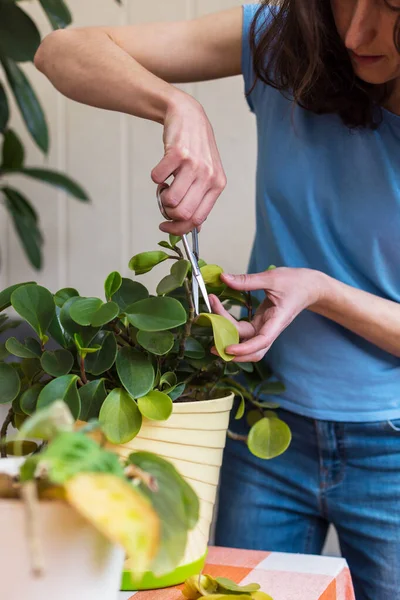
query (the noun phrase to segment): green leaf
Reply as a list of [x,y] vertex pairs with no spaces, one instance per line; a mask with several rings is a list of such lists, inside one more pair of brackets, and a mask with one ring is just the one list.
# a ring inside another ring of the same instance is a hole
[[78,376],[74,375],[65,375],[53,380],[46,385],[40,393],[37,402],[37,409],[44,409],[58,400],[63,400],[70,410],[75,419],[79,418],[81,406],[80,403],[80,397],[78,393],[77,386]]
[[9,109],[7,97],[3,84],[0,81],[0,133],[4,132],[7,126],[9,119],[10,114],[9,113]]
[[98,352],[101,348],[101,346],[97,344],[95,345],[91,345],[89,348],[85,347],[83,340],[80,334],[76,333],[75,335],[74,333],[74,342],[79,354],[81,358],[86,358],[87,353],[88,354],[93,354]]
[[81,401],[81,408],[80,419],[83,421],[88,421],[91,419],[98,419],[102,405],[107,396],[107,393],[104,382],[104,378],[99,380],[91,381],[79,389],[79,393]]
[[40,343],[36,338],[28,337],[25,340],[25,344],[26,348],[30,350],[34,355],[34,357],[39,358],[42,356],[42,348]]
[[40,3],[48,18],[50,23],[54,30],[64,28],[71,24],[72,20],[71,14],[67,6],[63,0],[39,0]]
[[155,266],[168,259],[169,255],[162,251],[152,251],[150,252],[144,252],[133,256],[129,263],[129,268],[134,271],[136,275],[144,274],[152,270]]
[[119,305],[115,302],[106,302],[105,304],[98,298],[78,298],[71,307],[70,312],[71,318],[79,325],[97,327],[102,327],[117,317],[119,313]]
[[5,132],[4,137],[2,151],[2,163],[1,167],[3,171],[3,169],[14,168],[21,168],[24,160],[24,148],[19,138],[13,130],[9,129]]
[[90,297],[86,298],[79,298],[71,305],[70,311],[70,315],[73,320],[78,324],[82,326],[90,326],[92,318],[97,311],[103,304],[102,300],[95,298]]
[[139,344],[149,352],[156,355],[164,355],[168,353],[172,348],[174,344],[174,337],[171,332],[167,331],[155,332],[138,331],[137,336],[137,340]]
[[156,290],[157,294],[161,296],[169,293],[181,287],[182,286],[189,271],[190,267],[190,262],[182,259],[173,264],[170,275],[163,278],[158,285]]
[[68,374],[71,370],[73,366],[74,362],[74,357],[69,351],[64,349],[52,351],[47,351],[42,355],[41,360],[41,364],[44,371],[50,375],[54,377],[60,377]]
[[4,404],[12,402],[18,395],[20,391],[20,379],[17,372],[11,365],[4,363],[0,363],[0,404]]
[[100,345],[100,350],[94,354],[90,354],[85,361],[85,367],[87,372],[93,375],[98,376],[103,374],[113,366],[117,355],[117,343],[114,334],[111,332],[105,332],[101,331],[94,339],[92,343]]
[[91,325],[95,327],[101,327],[107,324],[112,321],[118,316],[119,312],[119,306],[115,302],[111,301],[102,305],[94,314],[91,320]]
[[253,427],[256,423],[262,419],[263,417],[262,413],[258,410],[254,409],[254,410],[249,411],[246,416],[246,420],[249,427]]
[[20,358],[37,358],[37,353],[33,351],[20,342],[14,337],[12,337],[7,339],[5,344],[6,348],[10,354]]
[[275,417],[271,418],[263,418],[256,423],[251,429],[248,438],[248,446],[251,452],[256,456],[263,459],[271,459],[276,457],[286,451],[291,441],[291,433],[287,424]]
[[7,2],[0,3],[0,53],[18,62],[27,61],[33,61],[34,56],[40,44],[40,34],[35,24],[29,16],[20,8],[15,3]]
[[20,399],[20,406],[22,410],[26,415],[30,416],[36,411],[37,401],[40,393],[43,388],[43,384],[38,383],[27,389],[21,396]]
[[0,361],[2,361],[9,356],[9,353],[7,349],[6,348],[5,343],[0,343]]
[[143,354],[129,347],[124,347],[119,350],[116,361],[116,366],[118,374],[122,384],[129,394],[134,398],[138,398],[147,394],[153,387],[155,376],[154,369],[150,359]]
[[142,416],[134,400],[122,389],[114,389],[106,398],[101,408],[99,418],[104,433],[110,442],[116,444],[121,444],[129,442],[139,433],[142,423]]
[[104,289],[105,287],[105,295],[107,300],[110,300],[115,293],[121,288],[122,284],[122,278],[119,272],[115,271],[108,276],[105,282]]
[[117,303],[120,308],[121,312],[125,312],[126,308],[135,303],[141,300],[145,299],[149,297],[149,293],[145,286],[140,283],[127,278],[122,278],[122,282],[121,286],[117,292],[112,296],[112,300]]
[[1,190],[6,197],[6,205],[12,217],[15,229],[28,259],[34,268],[40,269],[42,265],[42,253],[41,248],[43,244],[43,237],[37,223],[37,215],[29,201],[16,190],[6,187]]
[[3,57],[1,61],[9,83],[28,129],[37,145],[43,152],[47,154],[49,147],[49,141],[48,130],[43,110],[31,85],[23,72],[14,61]]
[[42,373],[42,369],[40,361],[38,358],[29,358],[23,360],[20,364],[21,369],[26,379],[31,383],[33,379],[37,376]]
[[170,250],[172,249],[171,245],[168,242],[164,241],[160,241],[158,244],[159,246],[167,249]]
[[182,238],[180,236],[176,236],[172,234],[169,234],[169,238],[170,244],[173,248],[174,247],[180,242]]
[[245,362],[241,363],[237,363],[237,365],[241,370],[246,372],[251,373],[254,371],[254,367],[253,363],[249,362]]
[[15,284],[5,289],[1,292],[0,293],[0,312],[11,306],[11,296],[14,291],[20,287],[24,286],[28,284],[32,284],[35,282],[24,282],[26,283],[21,283]]
[[175,373],[171,371],[165,373],[160,377],[159,384],[160,389],[162,390],[165,388],[170,388],[174,387],[177,383],[177,377]]
[[182,384],[178,384],[171,389],[170,388],[167,392],[168,394],[172,400],[173,401],[177,400],[183,393],[185,391],[186,385],[185,383],[180,383]]
[[244,415],[246,406],[244,397],[243,396],[240,392],[235,391],[235,395],[239,396],[240,400],[239,406],[237,412],[235,416],[235,420],[240,420]]
[[171,398],[166,394],[160,391],[154,390],[138,399],[138,406],[140,411],[143,416],[150,420],[159,421],[165,421],[172,415],[173,405]]
[[30,324],[43,342],[47,341],[46,332],[55,314],[55,305],[52,294],[44,287],[34,284],[28,284],[17,289],[12,293],[11,300],[12,305],[16,312]]
[[86,192],[79,184],[62,173],[52,170],[40,168],[35,168],[23,168],[5,169],[5,173],[10,174],[17,174],[26,176],[35,179],[53,186],[69,194],[75,198],[84,202],[88,202],[89,198]]
[[199,500],[192,488],[178,473],[173,465],[158,456],[145,452],[136,452],[128,457],[129,462],[153,477],[157,484],[157,491],[153,491],[142,482],[139,486],[140,490],[149,498],[161,519],[162,524],[161,547],[157,556],[152,565],[152,571],[158,575],[167,573],[174,569],[184,555],[187,541],[187,529],[193,529],[199,519]]
[[88,347],[99,330],[98,328],[82,326],[78,324],[71,318],[70,311],[75,302],[77,302],[79,298],[77,297],[72,297],[66,301],[61,309],[60,314],[60,321],[61,325],[73,340],[75,334],[79,334],[82,338],[83,346]]
[[283,383],[279,382],[273,382],[267,381],[263,383],[258,387],[257,388],[257,395],[261,395],[263,394],[268,395],[270,394],[275,395],[283,393],[286,389]]
[[62,288],[54,295],[54,299],[56,304],[59,308],[63,308],[62,307],[66,301],[73,297],[79,297],[79,293],[76,289],[72,288]]
[[210,323],[213,329],[214,340],[216,348],[221,358],[226,361],[231,361],[234,357],[226,353],[225,350],[228,346],[240,343],[239,342],[239,334],[237,329],[233,323],[224,317],[219,315],[204,313],[202,313],[198,318],[196,322],[199,325],[206,326]]
[[229,592],[242,593],[244,594],[248,593],[250,594],[259,590],[261,586],[258,584],[250,584],[243,586],[241,586],[230,580],[226,578],[218,577],[217,576],[216,580],[218,584],[221,591],[225,592],[225,591]]
[[186,341],[185,346],[185,351],[184,355],[189,358],[194,359],[202,359],[205,355],[205,349],[198,340],[192,337],[188,337]]
[[179,326],[185,324],[187,320],[187,314],[181,303],[176,299],[168,297],[152,297],[135,303],[129,307],[127,314],[129,322],[140,330],[151,332],[169,330]]
[[48,332],[52,339],[56,341],[59,345],[65,348],[72,347],[72,341],[68,334],[62,327],[60,321],[60,308],[56,305],[56,311],[55,315],[52,320],[48,329]]
[[217,288],[225,284],[221,281],[220,276],[223,272],[223,270],[220,266],[216,265],[212,265],[208,264],[209,265],[202,266],[200,270],[206,285]]

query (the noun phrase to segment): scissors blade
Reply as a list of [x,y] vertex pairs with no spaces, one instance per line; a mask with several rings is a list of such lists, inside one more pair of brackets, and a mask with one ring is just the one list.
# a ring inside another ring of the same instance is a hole
[[192,280],[192,293],[195,311],[195,315],[197,316],[200,314],[199,309],[199,287],[197,279],[195,275],[193,273]]
[[198,287],[200,288],[201,294],[203,298],[209,313],[212,313],[212,311],[205,283],[201,273],[200,274],[195,276],[195,278],[197,282]]

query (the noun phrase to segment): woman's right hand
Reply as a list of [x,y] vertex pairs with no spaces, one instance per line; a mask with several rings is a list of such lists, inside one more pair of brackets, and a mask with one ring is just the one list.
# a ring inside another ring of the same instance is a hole
[[164,123],[164,157],[151,173],[154,183],[160,184],[164,182],[172,175],[174,179],[170,186],[161,193],[161,201],[171,221],[165,221],[159,226],[162,231],[176,235],[181,235],[201,226],[208,216],[226,184],[226,178],[215,139],[213,129],[202,106],[194,98],[176,89],[176,94],[167,111]]

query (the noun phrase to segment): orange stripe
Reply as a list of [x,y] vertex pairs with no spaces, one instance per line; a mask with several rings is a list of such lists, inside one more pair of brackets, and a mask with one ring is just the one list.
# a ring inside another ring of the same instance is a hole
[[203,572],[205,575],[209,575],[215,578],[220,577],[228,578],[238,584],[248,575],[252,572],[253,569],[244,567],[220,565],[207,565]]
[[336,580],[333,580],[329,585],[327,588],[319,598],[319,600],[337,600],[337,593]]

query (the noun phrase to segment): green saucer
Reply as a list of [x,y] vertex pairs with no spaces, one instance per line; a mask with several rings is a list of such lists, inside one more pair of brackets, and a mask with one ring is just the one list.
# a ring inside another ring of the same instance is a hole
[[172,572],[158,578],[151,572],[146,573],[140,582],[135,581],[129,571],[124,571],[122,576],[121,591],[133,591],[152,590],[171,587],[184,583],[186,579],[201,572],[205,564],[207,553],[197,561],[179,567]]

